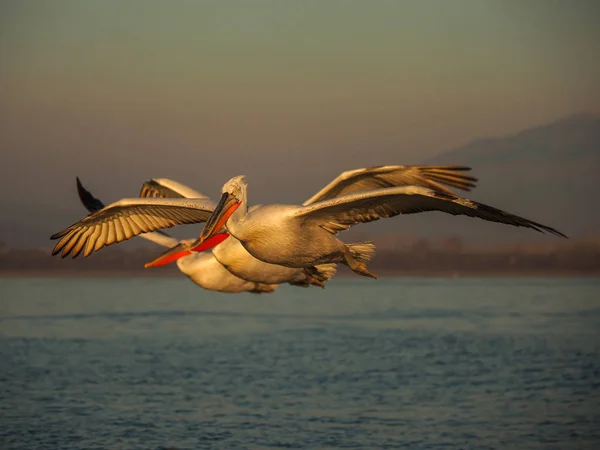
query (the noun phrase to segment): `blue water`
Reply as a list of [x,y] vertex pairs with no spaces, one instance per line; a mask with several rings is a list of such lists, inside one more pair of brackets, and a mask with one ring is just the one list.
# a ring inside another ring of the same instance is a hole
[[0,279],[0,449],[57,449],[80,448],[131,449],[260,448],[553,449],[600,449],[600,280],[457,279],[333,280],[325,290],[283,287],[272,295],[230,295],[206,292],[183,279]]

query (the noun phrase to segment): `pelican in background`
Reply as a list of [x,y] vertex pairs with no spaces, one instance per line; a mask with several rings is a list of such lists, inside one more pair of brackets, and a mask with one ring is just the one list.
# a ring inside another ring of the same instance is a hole
[[234,237],[255,257],[264,261],[289,267],[302,267],[329,262],[344,263],[359,275],[376,278],[345,244],[336,237],[338,233],[360,223],[365,223],[402,214],[409,214],[430,211],[439,211],[454,215],[463,215],[519,227],[525,227],[540,232],[548,232],[566,238],[564,234],[552,228],[495,208],[448,193],[419,186],[392,187],[352,193],[325,200],[318,201],[308,206],[288,205],[266,205],[247,209],[247,186],[244,175],[232,178],[223,186],[221,200],[201,232],[200,238],[193,246],[202,244],[224,228]]
[[[214,257],[210,251],[201,253],[195,252],[181,252],[176,262],[179,270],[187,276],[190,280],[204,289],[227,293],[238,293],[242,292],[259,293],[271,293],[279,286],[252,282],[237,277],[222,266]],[[181,198],[206,198],[204,195],[186,186],[169,179],[162,178],[148,181],[142,187],[139,197],[155,197],[161,195],[168,195]],[[138,236],[165,247],[172,248],[185,244],[189,245],[192,241],[179,241],[166,233],[159,230],[142,234]],[[91,214],[104,208],[104,204],[85,189],[77,176],[77,188],[80,200]]]
[[[173,226],[172,220],[177,219],[181,223],[196,223],[205,220],[200,205],[198,214],[189,211],[189,204],[183,204],[180,211],[176,211],[177,200],[172,201],[167,204],[153,204],[145,199],[143,203],[135,199],[124,199],[105,208],[93,217],[85,218],[62,232],[54,235],[52,239],[62,238],[54,248],[53,255],[61,251],[64,258],[73,248],[80,248],[84,245],[90,253],[112,243],[128,239],[138,231],[128,229],[129,222],[140,224],[142,230],[156,229]],[[477,179],[461,172],[469,171],[471,168],[460,166],[409,166],[395,165],[352,170],[344,172],[304,203],[309,204],[353,192],[391,186],[416,184],[451,193],[445,185],[467,190],[475,186]],[[239,241],[229,238],[213,249],[213,254],[226,268],[239,277],[249,280],[266,283],[276,283],[289,282],[296,284],[292,275],[297,274],[299,270],[260,261],[249,254]],[[147,267],[162,265],[174,260],[181,254],[189,254],[189,250],[199,251],[198,247],[191,248],[188,243],[183,242],[147,265]],[[309,280],[311,284],[319,285],[335,273],[335,267],[331,265],[328,271],[321,265],[318,271],[314,268],[304,269],[306,275],[304,280]],[[372,244],[368,243],[349,244],[349,251],[353,252],[358,260],[366,262],[374,253]],[[142,192],[142,197],[180,197],[170,193],[169,189],[159,188],[153,190],[149,188]],[[121,228],[121,235],[110,240],[112,234]],[[317,277],[324,272],[325,280]],[[73,257],[77,256],[79,252],[73,252]],[[207,240],[206,246],[213,245]],[[198,216],[197,220],[190,216]]]

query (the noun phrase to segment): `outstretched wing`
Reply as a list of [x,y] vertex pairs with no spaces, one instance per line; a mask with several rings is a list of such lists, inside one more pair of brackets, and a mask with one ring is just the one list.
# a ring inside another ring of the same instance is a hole
[[472,169],[470,167],[460,166],[408,166],[397,165],[393,166],[381,166],[345,171],[303,204],[307,205],[356,192],[384,188],[414,185],[425,187],[450,194],[454,194],[451,190],[442,185],[446,185],[468,191],[475,187],[477,178],[461,173]]
[[566,238],[564,234],[552,228],[492,207],[487,205],[472,201],[453,195],[418,186],[408,186],[380,189],[346,195],[299,208],[295,214],[297,218],[313,221],[328,231],[334,234],[347,229],[356,224],[369,222],[402,214],[410,214],[428,211],[439,211],[454,215],[464,215],[514,226],[530,228],[539,232],[548,232]]
[[144,198],[208,198],[207,196],[183,184],[173,180],[165,178],[156,178],[145,182],[142,186],[139,197]]
[[189,224],[205,222],[210,216],[216,205],[208,199],[197,199],[130,198],[118,201],[89,215],[83,219],[62,231],[53,235],[50,239],[60,239],[51,253],[55,255],[63,250],[60,256],[64,257],[71,253],[75,258],[85,247],[84,256],[89,256],[93,251],[97,251],[105,246],[124,241],[140,234],[184,224]]
[[[103,208],[104,208],[104,203],[100,200],[92,195],[82,184],[79,178],[76,176],[77,188],[79,196],[82,203],[90,213],[93,213]],[[153,232],[141,234],[139,237],[146,239],[160,245],[167,247],[171,247],[177,245],[179,241],[161,230],[157,230]]]

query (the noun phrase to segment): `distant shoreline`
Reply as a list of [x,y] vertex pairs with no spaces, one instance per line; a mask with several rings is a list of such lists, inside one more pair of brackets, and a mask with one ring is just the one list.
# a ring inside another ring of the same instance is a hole
[[[416,270],[414,271],[373,271],[381,278],[600,278],[600,271],[484,271],[428,271]],[[178,272],[166,272],[160,273],[156,271],[107,271],[101,270],[79,271],[62,271],[58,270],[44,271],[19,271],[1,270],[0,278],[51,278],[64,279],[69,278],[73,279],[96,278],[182,278],[186,276]],[[349,272],[336,274],[336,278],[349,279],[361,279],[356,275]]]

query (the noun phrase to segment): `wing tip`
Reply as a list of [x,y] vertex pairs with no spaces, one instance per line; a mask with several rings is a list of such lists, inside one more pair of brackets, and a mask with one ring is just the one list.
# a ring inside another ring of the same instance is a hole
[[82,197],[86,192],[86,191],[79,177],[77,175],[76,177],[76,184],[77,188],[80,198],[84,198]]
[[461,204],[468,202],[467,206],[489,212],[493,214],[499,214],[510,218],[512,222],[502,222],[510,225],[532,229],[543,234],[550,234],[567,239],[570,239],[567,235],[556,229],[528,219],[501,210],[488,205],[463,198],[454,194],[447,195],[447,193],[431,190],[432,197],[437,197],[441,199],[448,200]]
[[561,237],[565,239],[570,239],[567,235],[554,228],[546,226],[543,226],[544,231],[545,231],[559,237]]
[[68,231],[67,230],[63,230],[63,231],[58,232],[50,236],[49,240],[55,240],[60,238],[65,235]]
[[434,169],[437,169],[455,171],[471,171],[472,167],[464,165],[433,165],[429,166],[420,166],[423,167]]

